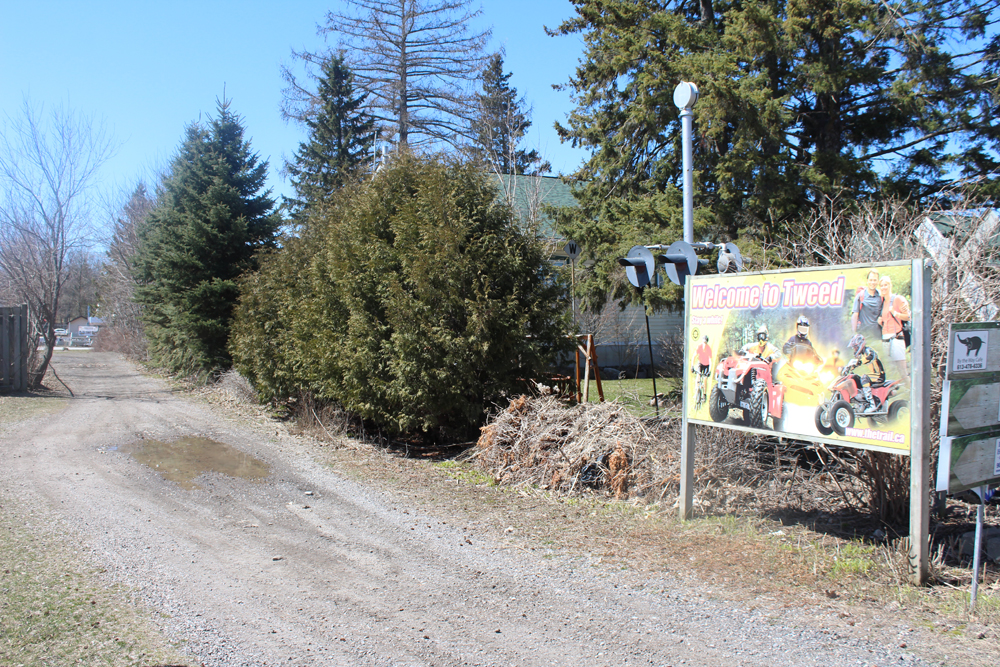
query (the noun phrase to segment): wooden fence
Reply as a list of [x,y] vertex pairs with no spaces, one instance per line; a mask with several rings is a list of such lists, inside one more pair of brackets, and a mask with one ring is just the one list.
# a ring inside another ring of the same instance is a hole
[[25,347],[30,343],[27,339],[28,321],[27,305],[11,307],[0,307],[0,391],[25,391],[27,387],[28,376],[27,365],[30,350]]

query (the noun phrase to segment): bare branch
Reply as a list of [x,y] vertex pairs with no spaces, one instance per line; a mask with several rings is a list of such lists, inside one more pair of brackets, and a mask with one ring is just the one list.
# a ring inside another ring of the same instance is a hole
[[7,117],[0,135],[0,180],[3,184],[0,194],[0,271],[6,290],[23,302],[27,302],[46,342],[46,351],[38,368],[33,371],[29,384],[35,388],[41,383],[54,347],[56,320],[60,313],[60,299],[70,275],[68,262],[74,254],[84,252],[92,241],[94,226],[91,216],[89,192],[97,171],[113,153],[113,146],[102,126],[90,119],[56,107],[48,116],[25,100],[19,117]]
[[[344,54],[353,73],[356,86],[368,94],[368,112],[381,124],[383,137],[393,137],[400,146],[442,145],[461,146],[469,140],[469,127],[473,113],[469,84],[477,77],[484,61],[483,51],[490,32],[470,32],[468,23],[480,15],[480,10],[470,10],[468,0],[347,0],[350,12],[330,11],[320,34],[335,36],[338,42],[334,51]],[[282,70],[287,85],[282,108],[283,117],[300,120],[310,117],[315,105],[314,96],[287,67]],[[314,78],[316,67],[332,54],[328,53],[296,52],[292,55],[304,63]]]

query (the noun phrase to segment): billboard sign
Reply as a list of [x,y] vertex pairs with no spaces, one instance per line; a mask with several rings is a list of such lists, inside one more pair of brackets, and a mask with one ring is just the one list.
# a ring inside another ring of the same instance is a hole
[[919,359],[918,341],[909,339],[913,274],[911,261],[879,264],[808,268],[770,272],[692,276],[685,307],[687,351],[698,381],[688,383],[690,395],[685,403],[687,421],[691,422],[909,455],[911,433],[909,399],[913,359]]

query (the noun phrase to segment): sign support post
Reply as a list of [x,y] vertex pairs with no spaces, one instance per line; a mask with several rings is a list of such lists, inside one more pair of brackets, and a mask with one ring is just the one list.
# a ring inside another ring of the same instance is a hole
[[946,375],[942,389],[942,404],[940,429],[941,441],[936,490],[946,493],[973,491],[979,496],[970,598],[970,612],[975,609],[979,576],[984,506],[990,497],[989,487],[1000,483],[1000,355],[996,354],[1000,321],[953,323],[949,325]]
[[987,488],[986,486],[981,486],[978,490],[981,501],[977,508],[977,519],[974,543],[973,573],[970,596],[970,613],[975,611],[977,599],[979,574],[981,562],[982,538]]
[[[690,322],[686,320],[683,350],[684,358],[682,367],[684,371],[682,410],[680,487],[679,500],[679,518],[684,521],[692,519],[693,513],[694,459],[695,452],[695,425],[688,422],[688,403],[690,399],[690,373],[686,372],[688,361],[691,357],[689,347],[691,342],[686,332],[690,330]],[[691,282],[685,282],[684,289],[685,303],[690,303]],[[685,319],[690,320],[690,308],[685,308]]]
[[919,343],[920,359],[913,359],[911,371],[911,396],[912,402],[910,444],[910,531],[908,556],[911,581],[914,585],[921,586],[925,584],[929,575],[929,548],[930,488],[929,455],[930,405],[931,335],[930,319],[931,307],[931,270],[923,260],[912,260],[912,335]]

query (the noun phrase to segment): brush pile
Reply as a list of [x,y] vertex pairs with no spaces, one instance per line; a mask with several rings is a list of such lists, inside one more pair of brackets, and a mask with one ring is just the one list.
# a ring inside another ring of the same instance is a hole
[[[639,498],[652,502],[675,498],[680,490],[681,420],[643,420],[630,413],[623,405],[613,402],[568,406],[553,396],[519,397],[483,427],[475,450],[478,466],[500,485],[536,487],[560,493],[598,492],[617,498]],[[851,484],[840,475],[833,476],[827,466],[805,468],[807,450],[789,451],[790,444],[729,430],[699,429],[695,459],[694,505],[704,511],[766,511],[790,505],[803,509],[828,509],[845,501],[843,494]]]
[[480,467],[492,474],[497,484],[514,485],[525,484],[553,490],[571,491],[586,486],[610,490],[616,498],[628,497],[631,490],[649,483],[652,472],[649,465],[649,456],[657,437],[650,429],[618,403],[582,404],[568,407],[554,396],[529,397],[520,396],[483,428],[476,449]]

